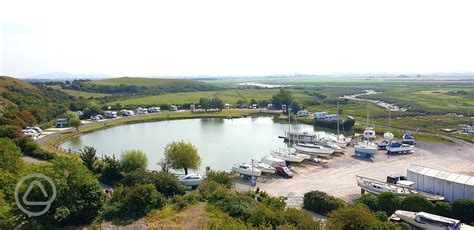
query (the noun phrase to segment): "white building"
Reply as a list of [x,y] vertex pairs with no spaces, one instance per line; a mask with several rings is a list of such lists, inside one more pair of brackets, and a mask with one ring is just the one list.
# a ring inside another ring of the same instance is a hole
[[196,109],[196,106],[193,104],[190,105],[190,110],[193,111]]
[[178,109],[179,108],[175,105],[171,105],[170,108],[171,111],[177,111]]
[[444,196],[446,200],[451,202],[460,199],[474,199],[474,177],[430,168],[412,164],[407,170],[407,180],[415,182],[414,187],[415,189],[430,193],[437,194]]
[[268,104],[267,107],[267,109],[273,109],[273,104]]
[[309,112],[306,110],[301,110],[297,112],[296,115],[299,116],[309,116]]
[[326,119],[326,116],[329,114],[326,112],[316,112],[315,114],[314,112],[314,117],[317,119]]
[[224,106],[225,109],[230,109],[231,105],[228,103],[227,102]]

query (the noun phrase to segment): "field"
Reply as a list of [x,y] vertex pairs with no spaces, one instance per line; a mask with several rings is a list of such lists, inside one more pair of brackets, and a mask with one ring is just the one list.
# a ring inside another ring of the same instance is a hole
[[69,95],[77,97],[83,97],[87,99],[92,97],[94,98],[98,98],[102,97],[109,96],[109,94],[97,93],[87,92],[72,90],[62,90]]
[[141,86],[152,87],[163,87],[181,85],[203,85],[207,83],[199,81],[186,80],[178,79],[154,78],[140,78],[124,77],[116,78],[87,82],[87,84],[96,85],[112,86],[129,85]]
[[[147,105],[176,104],[197,103],[201,97],[209,98],[216,97],[222,99],[225,103],[236,104],[240,100],[248,102],[252,99],[259,100],[271,100],[272,96],[278,92],[278,89],[246,89],[242,90],[234,89],[229,90],[207,91],[163,94],[159,95],[149,96],[126,99],[109,103],[110,104],[114,104],[118,102],[125,106]],[[311,99],[311,96],[304,94],[303,91],[293,91],[295,98],[303,101]]]

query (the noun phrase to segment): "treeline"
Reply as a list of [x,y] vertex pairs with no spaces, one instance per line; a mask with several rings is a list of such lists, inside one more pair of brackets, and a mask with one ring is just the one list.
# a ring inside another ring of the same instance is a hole
[[198,82],[191,84],[189,83],[164,85],[162,86],[142,86],[123,84],[117,86],[115,85],[98,85],[94,84],[89,81],[79,80],[75,80],[71,82],[63,82],[59,83],[62,89],[76,90],[78,91],[98,93],[113,94],[130,94],[151,95],[155,95],[167,93],[183,92],[202,91],[207,91],[218,90],[221,88],[204,83]]
[[417,212],[421,211],[447,217],[458,219],[465,223],[474,223],[474,199],[460,199],[452,203],[444,202],[438,202],[434,203],[429,201],[424,197],[420,195],[412,195],[402,198],[390,192],[384,192],[377,196],[370,194],[365,194],[351,205],[340,199],[319,191],[312,191],[304,194],[304,209],[329,217],[325,227],[328,229],[412,229],[407,223],[393,223],[388,221],[388,217],[392,215],[397,210],[401,210]]

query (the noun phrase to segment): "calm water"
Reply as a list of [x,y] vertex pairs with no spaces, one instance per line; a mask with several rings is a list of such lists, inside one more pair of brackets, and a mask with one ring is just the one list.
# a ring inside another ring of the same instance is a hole
[[[147,153],[149,160],[149,169],[159,170],[157,163],[163,156],[165,146],[172,141],[181,140],[189,141],[197,147],[202,160],[200,172],[204,171],[205,167],[209,166],[215,170],[230,170],[233,165],[238,162],[248,162],[252,159],[260,159],[273,149],[286,146],[282,139],[277,137],[282,134],[289,128],[287,124],[274,122],[271,117],[262,117],[254,118],[227,119],[209,118],[165,121],[125,125],[114,127],[81,136],[64,143],[61,147],[78,150],[84,146],[92,146],[96,148],[99,155],[120,155],[123,150],[139,149]],[[301,124],[291,126],[291,130],[314,132],[313,126]]]

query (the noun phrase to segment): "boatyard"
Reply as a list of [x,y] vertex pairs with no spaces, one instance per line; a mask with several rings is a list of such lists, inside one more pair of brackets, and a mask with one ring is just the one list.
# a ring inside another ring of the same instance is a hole
[[257,186],[272,195],[279,196],[303,196],[306,192],[314,190],[319,190],[348,201],[352,201],[360,197],[361,190],[356,181],[356,175],[359,175],[383,181],[390,175],[407,175],[407,170],[411,164],[417,164],[432,168],[443,170],[474,176],[474,169],[471,164],[474,160],[474,147],[470,144],[460,141],[450,145],[439,143],[419,141],[416,146],[414,154],[407,154],[387,155],[385,151],[378,151],[372,159],[359,158],[353,155],[354,151],[353,147],[348,146],[345,150],[345,154],[339,154],[327,160],[329,168],[325,168],[302,162],[294,168],[294,172],[295,176],[291,179],[287,179],[275,176],[263,177],[258,180]]

